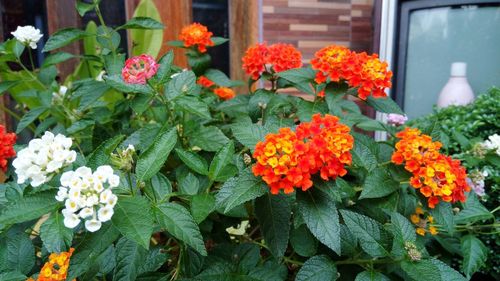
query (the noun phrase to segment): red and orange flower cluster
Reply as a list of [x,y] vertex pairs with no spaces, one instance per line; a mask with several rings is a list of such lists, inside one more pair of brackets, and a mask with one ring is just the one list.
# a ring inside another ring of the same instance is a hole
[[[265,43],[257,44],[248,48],[245,55],[242,59],[243,63],[243,68],[247,74],[251,76],[252,79],[256,80],[266,71],[275,73],[284,71],[295,68],[300,68],[302,65],[302,55],[293,45],[280,43],[274,44],[269,46]],[[266,69],[266,65],[270,65],[270,69]]]
[[189,48],[190,47],[197,47],[199,52],[204,53],[207,51],[206,46],[214,46],[214,42],[211,39],[213,33],[208,31],[207,27],[201,24],[197,23],[193,23],[193,24],[186,26],[182,29],[180,34],[179,39],[183,41],[185,47]]
[[[62,281],[66,280],[69,265],[71,256],[74,251],[74,248],[70,248],[69,252],[62,252],[58,254],[56,253],[51,253],[49,257],[49,261],[45,263],[40,272],[37,281]],[[32,278],[28,278],[27,281],[36,281]]]
[[127,59],[124,66],[122,70],[122,77],[125,82],[131,84],[146,84],[147,80],[154,76],[158,72],[159,65],[152,56],[145,54],[137,56]]
[[286,193],[291,193],[296,188],[300,188],[304,191],[310,188],[313,184],[311,176],[318,173],[325,180],[334,179],[338,176],[344,176],[347,172],[344,165],[350,165],[352,160],[350,151],[353,146],[354,138],[349,134],[350,130],[346,125],[339,123],[337,116],[314,114],[311,122],[301,123],[294,132],[289,128],[281,128],[277,134],[267,134],[265,141],[257,143],[253,156],[257,161],[251,169],[256,176],[260,176],[269,185],[272,194],[278,194],[281,189]]
[[328,78],[333,82],[338,82],[345,81],[349,86],[358,88],[358,98],[365,100],[371,93],[375,98],[386,97],[384,90],[391,87],[391,81],[392,73],[388,68],[387,62],[381,62],[376,54],[368,55],[365,53],[357,53],[342,46],[330,45],[316,52],[315,57],[310,61],[313,69],[319,70],[316,75],[315,81],[319,84],[326,82]]
[[2,125],[0,125],[0,169],[5,172],[7,168],[8,159],[16,156],[16,153],[13,147],[16,141],[17,136],[13,133],[7,133],[5,127]]
[[230,88],[226,87],[220,87],[215,84],[215,82],[211,81],[211,80],[204,76],[200,76],[197,81],[197,85],[198,84],[208,89],[213,89],[213,93],[223,100],[228,100],[234,98],[236,95],[234,91]]
[[406,170],[413,174],[410,180],[410,184],[417,189],[428,199],[428,207],[433,208],[438,204],[440,200],[447,202],[465,201],[466,199],[464,192],[471,190],[466,181],[466,170],[461,165],[459,160],[455,160],[448,156],[443,155],[439,151],[442,145],[440,142],[433,142],[431,137],[420,132],[420,130],[412,128],[407,128],[395,135],[400,139],[395,146],[396,149],[392,156],[392,162],[399,165],[404,164]]
[[433,236],[438,234],[438,232],[437,228],[433,225],[432,225],[434,222],[434,218],[430,215],[425,216],[424,211],[421,206],[417,206],[414,214],[411,215],[410,219],[413,224],[417,226],[416,230],[415,230],[418,235],[424,236],[428,232]]

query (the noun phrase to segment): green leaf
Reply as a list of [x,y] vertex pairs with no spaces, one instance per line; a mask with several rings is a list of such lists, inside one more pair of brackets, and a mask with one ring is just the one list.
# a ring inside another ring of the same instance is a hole
[[413,242],[417,241],[416,240],[416,235],[415,230],[411,223],[403,216],[397,212],[393,212],[392,211],[391,216],[392,229],[395,239],[397,239],[403,246],[406,241]]
[[211,58],[210,54],[206,53],[201,54],[199,53],[187,52],[188,65],[197,76],[199,76],[203,74],[208,68],[211,64]]
[[216,84],[220,86],[226,87],[230,87],[241,86],[242,84],[241,82],[235,81],[230,80],[225,73],[219,70],[215,69],[208,69],[204,74],[205,77],[212,81]]
[[373,271],[363,271],[357,275],[355,281],[390,281],[390,279],[386,276],[379,272]]
[[182,150],[181,148],[177,148],[175,149],[176,153],[183,163],[187,166],[192,170],[198,173],[203,175],[207,175],[208,173],[208,165],[205,159],[193,152]]
[[24,129],[27,127],[48,110],[50,108],[44,107],[38,107],[34,109],[25,114],[19,121],[16,131],[16,134],[18,134]]
[[44,52],[48,52],[65,46],[76,40],[80,39],[88,35],[85,31],[75,28],[67,28],[58,31],[53,34],[48,40],[45,45],[42,51]]
[[210,151],[214,152],[219,150],[229,142],[229,140],[224,134],[218,127],[212,126],[204,127],[206,126],[201,126],[200,128],[190,134],[189,139],[192,146],[196,146],[206,151]]
[[300,99],[297,105],[297,115],[301,122],[307,122],[311,121],[312,115],[319,113],[323,114],[328,113],[328,109],[326,103],[314,102]]
[[404,113],[401,109],[390,97],[384,98],[374,98],[373,96],[369,96],[367,100],[366,101],[367,104],[371,106],[378,111],[386,113],[394,113],[404,115]]
[[246,147],[250,148],[252,152],[255,148],[255,145],[259,142],[264,140],[266,132],[263,126],[261,125],[245,122],[239,122],[231,125],[231,129],[235,138],[242,144]]
[[449,234],[450,234],[454,233],[455,229],[455,224],[454,220],[452,207],[450,203],[446,202],[440,202],[435,208],[430,210],[431,215],[432,215],[436,222],[438,224],[444,227]]
[[176,203],[164,203],[156,206],[154,209],[156,219],[160,225],[168,231],[171,235],[187,244],[203,256],[208,255],[204,245],[203,238],[197,225],[190,213],[182,206]]
[[466,281],[467,279],[461,274],[443,262],[437,259],[431,259],[430,262],[437,267],[440,272],[441,276],[441,280],[446,281],[446,280],[461,281]]
[[198,194],[193,197],[190,204],[191,213],[196,223],[199,224],[207,218],[209,214],[215,210],[215,197],[211,194],[204,193],[202,194]]
[[198,97],[190,96],[186,95],[182,95],[174,99],[174,103],[182,110],[189,113],[196,115],[205,119],[209,120],[212,118],[209,111],[208,106],[205,102],[204,102]]
[[429,260],[422,260],[415,262],[405,261],[401,262],[401,267],[405,273],[415,281],[433,281],[448,280],[446,279],[440,279],[441,275],[438,267]]
[[54,198],[55,194],[51,191],[47,192],[39,192],[32,195],[25,196],[9,205],[5,207],[0,215],[0,227],[13,224],[24,222],[39,218],[39,217],[52,211],[60,204]]
[[112,220],[113,225],[126,237],[137,242],[138,244],[147,249],[149,246],[150,239],[153,231],[153,222],[149,202],[143,197],[126,197],[122,196],[118,198],[117,203],[114,209],[114,213]]
[[345,223],[349,230],[358,240],[361,246],[365,252],[374,257],[384,257],[390,255],[386,249],[387,240],[387,235],[382,227],[379,223],[372,219],[363,215],[353,212],[345,210],[340,210]]
[[171,151],[174,147],[177,141],[177,132],[176,128],[172,128],[171,130],[165,131],[160,132],[151,146],[139,156],[137,163],[136,170],[137,178],[141,181],[145,181],[149,179],[157,173],[161,168],[164,164],[168,157]]
[[105,81],[107,85],[119,91],[126,93],[140,93],[150,95],[154,94],[153,93],[153,91],[149,85],[135,84],[129,84],[124,81],[120,75],[110,75],[105,78]]
[[322,243],[334,251],[339,255],[341,254],[340,231],[340,226],[338,213],[334,201],[317,191],[308,190],[304,192],[298,192],[297,197],[298,209],[311,233]]
[[170,77],[171,70],[174,57],[174,54],[172,50],[171,50],[164,55],[162,57],[158,62],[159,66],[158,70],[155,76],[156,77],[158,82],[161,84]]
[[488,250],[484,244],[479,239],[474,236],[469,234],[461,238],[461,246],[463,257],[462,270],[466,275],[469,278],[483,266],[487,259]]
[[297,274],[295,281],[333,281],[337,279],[337,270],[335,265],[327,256],[321,255],[319,256],[315,256],[307,260],[301,268]]
[[42,241],[44,246],[48,252],[57,252],[57,253],[65,251],[71,246],[73,237],[73,233],[72,229],[65,227],[63,220],[63,216],[59,212],[55,212],[40,226],[40,237]]
[[113,277],[113,281],[122,281],[135,280],[138,275],[138,269],[143,263],[147,253],[146,249],[145,249],[135,242],[124,237],[123,237],[116,243],[116,266],[114,270]]
[[57,52],[46,57],[42,65],[42,69],[43,68],[60,63],[68,60],[75,57],[74,55],[66,52]]
[[261,196],[266,193],[268,189],[262,181],[258,178],[253,175],[250,168],[248,168],[241,173],[241,175],[234,181],[227,181],[223,186],[216,196],[216,203],[218,207],[224,207],[224,213],[228,212],[234,208],[248,201],[256,198]]
[[467,200],[464,205],[464,207],[455,217],[455,223],[457,224],[472,223],[477,221],[486,220],[492,218],[493,216],[479,201],[476,196],[473,192],[468,194]]
[[314,95],[314,92],[310,83],[314,80],[315,76],[315,71],[308,67],[309,68],[300,68],[292,69],[285,71],[277,73],[278,76],[290,82],[299,90],[309,94]]
[[170,100],[177,98],[177,97],[187,93],[192,94],[198,86],[196,83],[196,77],[193,71],[183,71],[174,76],[171,81],[168,82],[165,93],[167,98]]
[[31,270],[35,264],[35,249],[31,240],[28,235],[23,233],[20,233],[8,239],[6,244],[7,256],[7,269],[20,272],[24,274],[28,274]]
[[95,169],[100,166],[108,164],[111,157],[111,153],[115,150],[125,137],[124,135],[118,135],[104,142],[97,147],[88,157],[87,166],[91,168],[91,169]]
[[352,153],[353,160],[354,164],[364,167],[368,171],[374,170],[378,165],[377,157],[378,153],[378,147],[375,141],[369,137],[364,135],[358,134],[353,134],[355,139],[354,146]]
[[84,111],[90,107],[107,92],[110,88],[108,84],[92,79],[88,80],[82,80],[81,79],[82,83],[78,83],[76,88],[72,96],[72,100],[80,99],[80,102],[78,108],[79,111]]
[[[301,256],[306,257],[310,257],[316,254],[318,246],[318,242],[312,234],[305,225],[302,225],[297,228],[292,228],[290,235],[290,243],[296,253]],[[343,246],[342,249],[344,251]]]
[[194,195],[198,193],[200,188],[200,184],[198,178],[191,173],[185,173],[184,175],[180,176],[178,176],[178,189],[181,194]]
[[[148,54],[156,58],[160,50],[163,43],[163,30],[159,29],[151,30],[138,29],[134,29],[130,31],[130,37],[135,47],[132,50],[132,55],[135,56],[143,54]],[[136,9],[133,15],[133,18],[142,18],[146,17],[154,20],[157,22],[161,22],[161,17],[153,1],[151,0],[141,0]]]
[[96,4],[91,4],[83,2],[79,0],[78,0],[76,4],[76,8],[78,12],[78,14],[82,17],[88,12],[94,9],[95,5]]
[[94,126],[96,121],[94,120],[82,119],[80,120],[79,120],[74,123],[69,127],[66,130],[68,134],[74,134],[78,132],[80,132],[92,126]]
[[167,177],[160,173],[158,173],[152,177],[150,181],[148,181],[145,187],[144,192],[155,202],[159,202],[165,200],[172,192],[172,186],[170,182]]
[[291,206],[288,198],[283,195],[271,195],[269,193],[256,199],[254,211],[259,222],[261,231],[264,237],[265,243],[275,258],[280,259],[284,254],[288,244],[291,213]]
[[9,271],[11,272],[6,272],[0,273],[0,280],[5,281],[24,281],[28,278],[25,275],[19,272],[15,271]]
[[223,146],[216,154],[213,159],[210,165],[208,176],[211,180],[215,180],[221,173],[224,167],[231,163],[234,153],[234,144],[231,140],[227,145]]
[[217,46],[229,41],[229,39],[221,37],[217,37],[215,36],[211,38],[211,39],[214,44],[214,46]]
[[160,22],[152,18],[146,17],[133,17],[133,18],[129,20],[123,25],[117,28],[118,30],[121,29],[164,29],[164,25]]
[[400,183],[394,180],[385,168],[375,168],[374,170],[370,171],[364,182],[363,189],[360,195],[359,199],[374,198],[378,198],[386,196],[392,193],[400,188]]
[[157,270],[167,261],[168,255],[169,254],[165,253],[163,248],[161,247],[158,247],[150,249],[145,258],[139,266],[138,270],[138,274],[142,274],[148,272],[153,272]]
[[7,91],[11,88],[22,82],[19,81],[1,81],[0,84],[0,95]]

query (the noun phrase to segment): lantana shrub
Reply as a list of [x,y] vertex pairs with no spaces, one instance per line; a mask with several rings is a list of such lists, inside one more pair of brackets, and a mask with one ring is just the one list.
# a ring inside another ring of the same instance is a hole
[[[0,280],[191,280],[468,280],[486,260],[486,247],[475,235],[495,226],[492,214],[479,202],[466,180],[466,171],[459,161],[446,155],[430,131],[400,127],[404,116],[389,125],[362,115],[357,104],[364,104],[384,113],[404,115],[401,109],[385,94],[392,74],[378,56],[354,52],[344,47],[328,46],[318,51],[309,66],[303,66],[300,52],[290,45],[282,44],[250,46],[243,59],[243,69],[249,74],[248,92],[236,94],[234,88],[245,83],[231,80],[221,71],[211,68],[207,49],[226,43],[226,39],[214,36],[204,25],[195,23],[183,29],[178,40],[168,44],[186,49],[190,69],[173,66],[173,51],[158,58],[154,52],[128,58],[118,47],[121,39],[116,30],[134,29],[135,38],[148,38],[137,34],[163,28],[161,23],[142,14],[151,1],[142,1],[142,12],[117,29],[91,22],[85,30],[65,29],[54,33],[42,48],[48,55],[40,69],[28,70],[19,57],[33,48],[33,40],[9,39],[0,46],[1,89],[10,93],[23,113],[17,124],[17,133],[31,134],[33,139],[13,145],[17,136],[0,128],[2,159],[8,181],[0,186]],[[76,56],[62,52],[52,52],[78,39],[97,48],[86,50],[74,72],[63,81],[57,79],[57,64]],[[76,4],[81,15],[93,9],[102,20],[97,0],[90,4]],[[383,131],[389,135],[387,141],[376,141],[364,132]],[[309,96],[305,98],[280,93],[283,88],[294,88]],[[441,258],[444,251],[461,258],[459,266]]]

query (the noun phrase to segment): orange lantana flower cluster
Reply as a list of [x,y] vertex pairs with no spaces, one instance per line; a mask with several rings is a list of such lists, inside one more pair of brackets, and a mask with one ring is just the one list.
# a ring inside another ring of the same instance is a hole
[[0,170],[4,171],[4,173],[7,169],[7,167],[8,159],[16,156],[16,153],[13,147],[16,142],[17,136],[16,138],[16,134],[12,133],[7,133],[5,127],[2,125],[0,125]]
[[211,80],[204,76],[200,76],[197,81],[197,85],[198,84],[205,88],[213,90],[213,93],[223,100],[228,100],[234,98],[236,95],[234,91],[230,88],[226,87],[220,87],[215,84],[215,82],[211,81]]
[[392,156],[392,162],[396,164],[404,164],[406,170],[414,174],[410,179],[410,184],[417,189],[428,199],[428,207],[433,208],[438,204],[440,200],[447,202],[454,202],[459,201],[464,202],[466,198],[464,192],[470,189],[466,182],[466,170],[461,165],[459,160],[455,160],[448,156],[443,155],[439,151],[442,145],[440,142],[433,142],[431,137],[420,132],[420,130],[412,128],[407,128],[395,135],[400,139],[395,146],[396,149]]
[[424,236],[428,232],[433,236],[438,234],[438,231],[436,227],[432,225],[434,222],[434,218],[430,215],[425,216],[424,211],[421,206],[417,206],[414,214],[412,214],[410,218],[411,222],[417,226],[416,230],[415,230],[418,235]]
[[281,189],[286,193],[294,192],[294,188],[300,188],[304,191],[310,188],[312,184],[311,176],[318,173],[325,180],[345,175],[347,171],[344,166],[351,164],[351,152],[354,139],[349,133],[350,129],[345,125],[339,123],[337,116],[314,114],[311,122],[301,123],[294,132],[289,128],[281,128],[278,134],[267,134],[265,141],[257,143],[253,156],[257,160],[252,169],[255,176],[260,176],[269,185],[272,194],[278,194]]
[[[276,73],[295,68],[300,68],[302,65],[302,55],[293,45],[289,44],[278,43],[268,46],[264,43],[260,44],[257,44],[248,48],[245,55],[242,59],[243,63],[243,68],[247,74],[251,75],[252,79],[257,80],[261,76],[263,72],[267,71]],[[270,65],[270,69],[266,69],[266,65]]]
[[368,55],[365,52],[361,53],[357,53],[342,46],[331,45],[322,49],[315,53],[315,57],[310,61],[313,69],[319,70],[316,75],[315,81],[319,84],[326,82],[328,78],[333,82],[338,82],[345,81],[351,87],[358,87],[358,98],[365,100],[371,94],[375,97],[386,97],[384,90],[391,87],[391,81],[392,73],[388,68],[387,62],[381,62],[376,54]]
[[[66,280],[69,265],[71,256],[74,251],[74,248],[70,248],[68,252],[55,253],[51,253],[49,257],[49,261],[45,263],[40,272],[37,281],[61,281]],[[32,278],[28,278],[27,281],[36,281]]]
[[214,42],[211,39],[213,33],[208,31],[207,27],[201,24],[197,23],[193,23],[193,24],[186,26],[182,29],[180,34],[179,39],[183,41],[185,47],[190,48],[188,47],[196,46],[199,52],[204,53],[207,51],[206,46],[214,46]]
[[197,80],[197,84],[201,85],[202,87],[209,88],[214,85],[216,84],[205,76],[200,76]]

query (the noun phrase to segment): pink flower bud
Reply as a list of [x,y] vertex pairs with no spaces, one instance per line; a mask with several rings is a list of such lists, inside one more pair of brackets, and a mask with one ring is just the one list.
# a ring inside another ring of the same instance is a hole
[[146,84],[146,80],[150,78],[155,75],[159,67],[159,66],[151,55],[142,54],[142,55],[130,58],[126,60],[124,68],[122,70],[122,77],[125,82],[131,84]]

